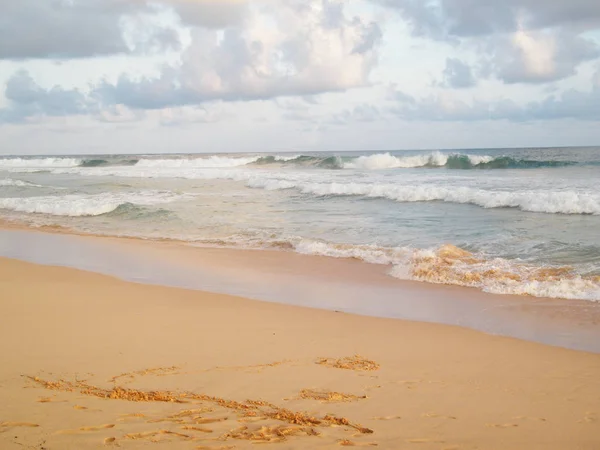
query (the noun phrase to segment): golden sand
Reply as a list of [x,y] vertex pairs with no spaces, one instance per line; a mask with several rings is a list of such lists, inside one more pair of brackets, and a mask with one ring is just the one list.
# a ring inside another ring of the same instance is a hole
[[123,282],[112,278],[64,268],[45,267],[0,258],[0,354],[0,448],[95,449],[103,448],[142,449],[151,444],[158,449],[249,449],[260,443],[283,449],[362,447],[432,450],[555,450],[600,448],[600,355],[551,347],[448,326],[363,317],[253,301],[233,297]]

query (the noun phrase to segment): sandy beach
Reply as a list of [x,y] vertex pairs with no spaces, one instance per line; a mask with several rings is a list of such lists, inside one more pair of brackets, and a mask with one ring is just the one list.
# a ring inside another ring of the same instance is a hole
[[254,444],[269,443],[276,448],[337,448],[341,446],[376,446],[380,448],[457,449],[597,449],[600,445],[600,356],[491,335],[451,326],[367,317],[249,300],[231,296],[137,284],[73,269],[37,265],[0,258],[0,343],[3,359],[0,369],[0,447],[46,449],[141,448],[155,442],[158,448],[253,448]]

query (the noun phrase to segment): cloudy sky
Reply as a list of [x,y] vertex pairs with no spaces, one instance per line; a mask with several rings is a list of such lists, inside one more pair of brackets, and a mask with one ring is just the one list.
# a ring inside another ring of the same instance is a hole
[[18,0],[0,0],[0,154],[291,151],[342,150],[377,150],[586,145],[600,145],[600,0]]

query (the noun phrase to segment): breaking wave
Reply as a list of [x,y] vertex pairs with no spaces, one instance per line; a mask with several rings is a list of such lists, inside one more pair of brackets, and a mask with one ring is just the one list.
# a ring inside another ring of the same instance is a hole
[[45,170],[55,168],[61,168],[76,167],[81,163],[81,159],[54,157],[46,157],[44,158],[0,158],[0,170],[20,169]]
[[400,186],[392,184],[334,183],[310,183],[294,181],[270,179],[263,179],[255,177],[246,182],[249,187],[273,190],[295,189],[304,194],[320,196],[359,196],[369,198],[383,198],[399,202],[425,202],[438,201],[450,203],[470,204],[486,208],[516,208],[523,211],[554,214],[581,214],[600,215],[600,195],[573,191],[523,191],[519,192],[495,191],[466,187],[449,187],[434,185],[412,185]]
[[257,156],[249,157],[236,157],[212,156],[207,158],[198,157],[196,158],[160,159],[142,159],[137,162],[136,167],[147,168],[226,168],[244,166],[258,161],[261,158]]
[[358,260],[368,263],[389,266],[389,275],[400,279],[477,288],[483,291],[498,294],[529,295],[529,296],[600,301],[600,276],[584,276],[575,272],[572,268],[551,266],[542,267],[502,258],[488,258],[482,255],[477,255],[455,246],[448,244],[434,249],[418,249],[407,247],[385,247],[374,245],[362,245],[338,243],[301,238],[276,239],[263,239],[247,236],[237,235],[222,239],[197,240],[198,244],[216,246],[288,250],[303,254]]
[[24,187],[44,187],[42,186],[37,184],[31,183],[24,181],[7,178],[5,179],[0,179],[0,186],[5,186]]
[[105,159],[87,159],[80,162],[79,167],[94,167],[117,166],[132,166],[139,162],[139,159],[119,159],[115,160]]
[[487,155],[479,155],[455,153],[443,153],[438,151],[433,153],[408,156],[399,156],[388,153],[382,153],[365,156],[295,155],[203,156],[178,156],[162,158],[144,157],[135,158],[111,157],[84,159],[63,157],[29,158],[0,158],[0,170],[7,170],[19,172],[27,172],[65,168],[82,167],[86,168],[116,166],[134,166],[138,168],[171,168],[188,169],[233,168],[247,166],[267,166],[271,165],[340,170],[344,169],[365,170],[375,170],[421,168],[443,168],[455,170],[484,169],[523,169],[559,167],[587,164],[570,161],[519,159],[507,156],[494,157]]
[[0,198],[0,209],[4,209],[17,212],[44,214],[58,216],[80,217],[85,216],[98,216],[110,213],[125,205],[151,206],[173,202],[179,200],[191,198],[190,194],[175,194],[171,192],[151,191],[141,191],[136,193],[105,193],[93,195],[81,195],[47,196],[16,198]]

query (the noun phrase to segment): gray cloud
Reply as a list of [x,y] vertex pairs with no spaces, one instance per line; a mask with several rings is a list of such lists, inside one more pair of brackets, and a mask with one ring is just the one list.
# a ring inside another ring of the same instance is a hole
[[327,123],[334,125],[346,125],[357,122],[373,122],[382,118],[382,115],[379,108],[369,104],[363,103],[352,108],[346,109],[330,118]]
[[180,47],[178,32],[156,20],[161,11],[172,10],[181,18],[181,22],[186,25],[210,28],[220,28],[241,23],[247,9],[246,2],[238,0],[44,0],[0,0],[0,59],[20,59],[43,58],[68,59],[141,52],[145,53]]
[[[255,23],[245,21],[244,26],[225,29],[222,33],[198,29],[193,31],[191,44],[182,55],[180,67],[165,67],[158,78],[133,79],[125,75],[115,83],[103,82],[93,93],[103,104],[123,104],[132,108],[151,109],[198,104],[214,100],[239,101],[269,99],[284,96],[309,96],[327,92],[344,91],[348,89],[367,85],[370,72],[377,62],[377,52],[382,30],[374,23],[367,23],[358,18],[336,17],[331,17],[331,10],[321,6],[329,4],[328,0],[314,0],[298,3],[288,1],[278,3],[274,9],[262,11],[258,21],[270,21],[282,28],[278,34],[268,30],[257,29]],[[307,9],[301,14],[296,14],[296,8],[316,7]],[[275,41],[272,36],[280,36]]]
[[162,0],[162,3],[167,7],[173,8],[175,12],[179,15],[183,23],[190,25],[211,28],[223,28],[233,25],[239,25],[243,20],[248,8],[248,2],[244,0]]
[[[165,66],[156,78],[134,78],[124,74],[115,82],[102,81],[83,93],[77,90],[65,90],[58,87],[43,89],[25,72],[16,73],[9,82],[5,94],[10,105],[2,111],[1,121],[19,122],[38,117],[89,113],[103,121],[129,121],[137,118],[126,110],[156,110],[175,107],[196,106],[216,101],[242,101],[271,99],[281,97],[303,97],[305,102],[315,102],[314,96],[326,92],[339,92],[369,84],[369,73],[376,66],[381,32],[376,24],[366,22],[356,17],[346,17],[343,9],[328,10],[329,0],[298,1],[278,2],[275,9],[263,10],[237,27],[229,27],[222,31],[196,28],[192,30],[192,42],[181,55],[181,64],[176,67]],[[260,27],[267,20],[281,28],[278,32]],[[185,121],[178,112],[178,117],[165,119],[168,123]],[[194,110],[197,120],[204,120],[203,110]],[[308,8],[303,14],[296,14],[297,7]]]
[[572,119],[586,121],[600,121],[600,85],[595,84],[589,92],[580,91],[574,89],[568,90],[559,95],[551,95],[540,101],[520,105],[513,101],[505,99],[492,102],[475,101],[468,103],[448,95],[431,96],[423,99],[412,98],[408,101],[399,101],[396,106],[391,109],[391,113],[405,120],[432,121],[469,121],[506,120],[516,122],[523,122],[545,120]]
[[[582,34],[587,31],[600,30],[600,2],[589,0],[419,0],[373,0],[396,10],[411,24],[414,34],[463,46],[467,45],[478,52],[482,76],[492,76],[507,83],[544,83],[558,80],[574,75],[579,64],[600,57],[600,44]],[[452,87],[452,83],[447,80],[447,85]]]
[[488,75],[492,75],[508,84],[517,83],[544,83],[559,80],[575,74],[578,66],[583,62],[595,59],[600,56],[600,46],[595,42],[564,30],[545,32],[541,31],[533,32],[518,32],[510,37],[502,36],[490,38],[481,49],[483,72]]
[[84,5],[80,2],[72,4],[58,1],[18,0],[0,0],[0,58],[67,58],[121,53],[128,51],[117,18],[127,10],[125,3],[113,0],[103,0],[89,1]]
[[552,27],[566,26],[581,29],[591,29],[600,26],[600,2],[589,0],[436,0],[429,1],[416,0],[374,0],[377,2],[398,10],[411,24],[416,34],[442,39],[457,37],[479,36],[516,31],[522,26],[530,30]]
[[91,113],[96,109],[86,96],[76,89],[67,90],[57,86],[50,89],[44,89],[37,85],[28,73],[24,71],[19,71],[10,78],[6,86],[5,95],[11,106],[0,110],[0,123],[17,123],[44,116],[56,117]]
[[476,80],[469,65],[458,59],[452,58],[447,58],[445,68],[443,72],[443,85],[452,88],[467,88],[475,86]]

